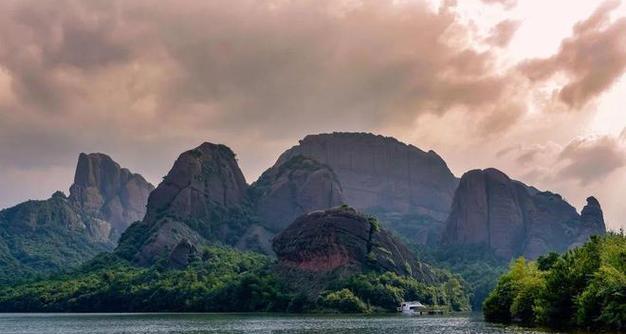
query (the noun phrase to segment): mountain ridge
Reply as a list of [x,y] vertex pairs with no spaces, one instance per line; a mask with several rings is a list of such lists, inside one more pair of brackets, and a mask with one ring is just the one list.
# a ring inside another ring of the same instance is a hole
[[[146,210],[141,204],[153,187],[139,175],[122,168],[108,156],[102,153],[94,154],[80,153],[75,174],[75,181],[70,188],[72,193],[68,197],[60,191],[55,192],[48,200],[30,200],[0,211],[0,281],[7,281],[61,270],[78,265],[101,252],[112,250],[119,234],[116,228],[123,229],[132,223],[132,214],[123,214],[125,209]],[[120,175],[125,175],[124,182],[83,182],[85,175],[105,175],[104,181],[120,180]],[[142,211],[135,214],[142,215]],[[115,203],[120,205],[109,205]]]

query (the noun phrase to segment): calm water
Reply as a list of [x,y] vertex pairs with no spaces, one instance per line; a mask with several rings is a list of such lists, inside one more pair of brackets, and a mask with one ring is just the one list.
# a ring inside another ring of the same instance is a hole
[[251,333],[294,334],[336,333],[345,334],[442,333],[484,334],[501,333],[540,333],[533,330],[488,324],[482,321],[479,315],[472,316],[410,317],[400,316],[293,316],[230,314],[225,315],[221,314],[0,314],[0,333],[6,334],[13,333],[107,333]]

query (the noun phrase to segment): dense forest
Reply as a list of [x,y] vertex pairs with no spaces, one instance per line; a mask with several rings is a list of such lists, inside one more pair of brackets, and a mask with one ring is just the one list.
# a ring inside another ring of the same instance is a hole
[[485,299],[491,290],[496,286],[499,276],[503,274],[507,268],[507,260],[495,255],[493,251],[484,245],[465,245],[452,247],[440,246],[431,246],[427,247],[423,246],[416,246],[415,251],[420,259],[439,268],[443,268],[450,272],[459,275],[467,285],[467,289],[470,293],[470,303],[473,311],[480,310]]
[[394,311],[402,300],[417,299],[441,306],[453,311],[469,310],[468,295],[461,279],[441,270],[443,283],[429,285],[391,272],[370,272],[331,282],[328,289],[315,296],[311,296],[289,289],[272,270],[274,263],[271,258],[254,253],[219,247],[206,247],[191,264],[183,269],[173,269],[159,263],[147,268],[138,267],[112,254],[104,253],[72,272],[29,283],[0,287],[0,312],[147,312],[151,311],[238,312],[266,311],[281,312],[356,312],[361,313]]
[[532,326],[546,326],[554,328],[569,328],[574,327],[590,329],[599,328],[622,330],[626,329],[626,238],[622,232],[593,237],[583,246],[569,251],[562,255],[551,253],[541,257],[537,261],[529,262],[522,257],[511,263],[509,271],[500,277],[498,284],[485,301],[483,309],[485,317],[488,321],[505,323],[514,322]]

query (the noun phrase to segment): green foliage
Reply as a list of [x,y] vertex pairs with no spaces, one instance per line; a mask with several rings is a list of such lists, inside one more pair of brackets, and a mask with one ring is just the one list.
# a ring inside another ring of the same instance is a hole
[[519,259],[512,264],[509,271],[501,277],[497,285],[485,302],[483,310],[487,321],[508,322],[513,321],[529,325],[544,325],[557,328],[565,327],[602,328],[622,330],[626,328],[626,237],[622,234],[609,234],[602,237],[594,237],[582,247],[572,250],[560,256],[549,254],[538,259],[537,263],[528,263],[523,259]]
[[551,269],[558,261],[559,257],[559,253],[551,252],[547,254],[539,257],[537,260],[538,269],[543,271],[547,271]]
[[381,225],[377,218],[371,216],[367,218],[368,222],[370,225],[370,230],[375,233],[375,232],[379,232],[381,229]]
[[505,322],[509,322],[514,319],[527,324],[533,324],[535,320],[535,316],[533,310],[534,302],[543,286],[544,282],[542,272],[538,270],[537,266],[534,262],[529,263],[523,258],[519,258],[511,264],[509,271],[501,277],[495,290],[487,298],[484,303],[483,311],[488,321]]
[[428,246],[424,247],[418,247],[416,250],[418,255],[421,259],[438,267],[444,268],[451,272],[460,275],[464,281],[469,286],[465,289],[471,292],[470,300],[472,309],[479,310],[488,294],[496,285],[498,281],[498,277],[505,272],[507,267],[505,261],[494,254],[492,250],[485,246],[476,245],[478,246],[432,247]]
[[14,284],[43,277],[53,272],[64,270],[77,266],[101,252],[111,250],[113,245],[108,242],[102,242],[92,239],[85,225],[89,223],[88,218],[81,217],[71,206],[63,195],[55,194],[52,198],[42,201],[28,201],[11,208],[0,211],[0,284]]
[[469,302],[467,294],[458,278],[452,277],[442,283],[436,284],[428,284],[420,282],[411,277],[405,276],[401,276],[391,272],[382,273],[371,273],[356,275],[336,283],[330,287],[330,290],[336,292],[347,289],[353,293],[356,297],[377,309],[387,311],[394,311],[402,301],[411,300],[418,300],[426,304],[437,306],[444,306],[451,311],[465,311],[469,310]]
[[271,273],[269,269],[271,262],[269,258],[257,254],[241,252],[229,249],[213,247],[203,250],[199,259],[182,270],[163,270],[157,267],[147,268],[134,267],[124,260],[111,254],[101,255],[75,272],[32,283],[14,286],[7,286],[0,288],[0,311],[23,312],[96,312],[185,311],[212,312],[235,311],[285,311],[292,297]]
[[342,313],[366,313],[369,311],[369,307],[358,297],[353,294],[349,289],[340,289],[342,290],[327,293],[321,297],[320,302],[321,306],[325,308],[336,310]]

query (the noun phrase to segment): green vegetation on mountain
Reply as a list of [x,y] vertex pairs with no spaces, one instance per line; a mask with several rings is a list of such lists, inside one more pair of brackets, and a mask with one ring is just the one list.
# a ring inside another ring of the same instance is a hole
[[470,303],[473,310],[480,310],[483,302],[491,290],[496,286],[499,276],[503,274],[507,268],[507,264],[506,260],[496,256],[492,250],[485,246],[477,245],[461,245],[453,247],[438,247],[434,246],[430,247],[417,246],[416,252],[421,260],[431,264],[440,268],[444,268],[449,271],[460,276],[466,282],[468,291],[470,291]]
[[111,250],[113,245],[108,239],[98,236],[98,232],[89,228],[97,225],[97,221],[81,215],[73,208],[63,194],[57,193],[52,198],[42,201],[29,201],[8,209],[0,211],[0,284],[8,284],[13,282],[26,280],[57,271],[75,266],[103,251]]
[[367,273],[332,282],[330,288],[310,298],[287,286],[273,271],[275,264],[271,258],[251,252],[243,252],[228,248],[206,247],[184,269],[170,269],[164,261],[147,268],[139,267],[113,254],[104,253],[72,272],[34,282],[11,286],[0,287],[0,312],[183,312],[251,312],[255,311],[294,312],[324,312],[328,311],[349,312],[394,311],[401,300],[416,299],[442,306],[455,311],[468,309],[467,297],[459,280],[448,274],[450,279],[446,283],[434,284],[422,283],[413,278],[392,273]]
[[105,312],[196,311],[209,312],[244,311],[281,311],[287,309],[290,296],[282,291],[281,285],[270,272],[270,259],[261,255],[222,248],[206,248],[184,269],[168,269],[158,263],[148,268],[138,267],[112,254],[103,254],[83,266],[75,272],[36,282],[11,287],[7,286],[0,288],[0,312]]
[[143,216],[145,212],[145,201],[153,187],[138,174],[134,174],[119,165],[109,157],[101,153],[89,154],[80,153],[74,181],[70,188],[70,197],[57,190],[48,200],[30,200],[0,211],[0,284],[11,284],[44,277],[52,273],[71,269],[91,259],[100,252],[112,250],[119,235],[129,224]]
[[508,272],[501,277],[496,287],[485,301],[483,310],[486,320],[496,322],[516,322],[528,325],[541,325],[556,328],[568,327],[591,328],[603,328],[621,330],[626,329],[626,238],[623,233],[611,233],[601,237],[594,237],[581,247],[569,251],[562,255],[551,254],[541,257],[535,262],[527,262],[523,257],[512,263]]

